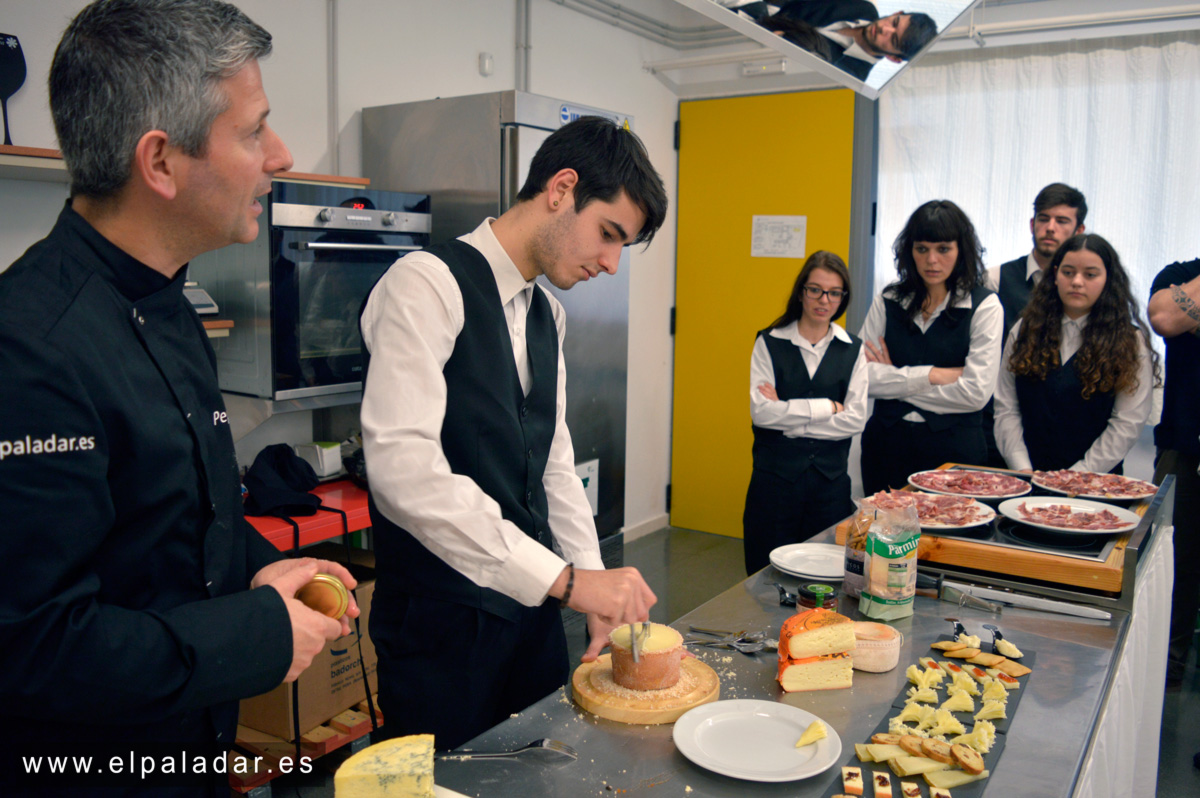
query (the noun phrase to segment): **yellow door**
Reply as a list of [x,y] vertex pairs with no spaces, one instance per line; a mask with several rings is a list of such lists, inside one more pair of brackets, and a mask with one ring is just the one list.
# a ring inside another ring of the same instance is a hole
[[803,258],[750,256],[753,216],[804,216],[807,222],[805,255],[825,248],[848,260],[855,95],[847,89],[681,102],[680,127],[675,356],[670,524],[741,538],[744,501],[751,471],[752,434],[749,413],[749,365],[755,334],[782,313]]

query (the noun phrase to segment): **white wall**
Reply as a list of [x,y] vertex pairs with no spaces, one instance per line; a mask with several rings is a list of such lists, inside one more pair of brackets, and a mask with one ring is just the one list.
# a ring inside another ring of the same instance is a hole
[[[337,153],[340,175],[360,176],[360,111],[361,107],[514,88],[516,9],[514,0],[341,0],[336,3],[337,49]],[[672,57],[676,52],[543,0],[531,3],[531,62],[529,91],[631,114],[674,203],[677,177],[672,127],[677,116],[677,99],[640,66],[644,61]],[[675,224],[673,208],[667,223],[649,248],[631,251],[630,345],[626,493],[626,526],[663,518],[669,466],[673,342],[668,332],[669,310],[674,301]],[[322,0],[236,0],[236,4],[275,36],[275,53],[262,65],[265,86],[272,105],[271,121],[293,152],[296,171],[328,173],[334,160],[328,134],[327,3]],[[56,148],[46,100],[45,80],[53,50],[64,26],[86,0],[21,0],[6,2],[5,31],[19,36],[30,67],[25,87],[10,101],[14,144]],[[65,187],[0,179],[0,270],[49,230],[66,194]],[[478,74],[477,59],[481,50],[493,54],[495,68],[490,78]],[[288,435],[295,434],[296,423],[288,422]]]

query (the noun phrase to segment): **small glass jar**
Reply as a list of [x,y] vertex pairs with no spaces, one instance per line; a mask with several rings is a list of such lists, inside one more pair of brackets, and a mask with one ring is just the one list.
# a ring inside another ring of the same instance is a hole
[[297,592],[295,597],[307,606],[316,611],[334,619],[339,619],[347,612],[349,605],[349,592],[342,581],[337,577],[329,574],[317,573],[311,581]]
[[830,585],[821,583],[801,584],[797,590],[797,608],[822,608],[836,610],[838,597],[837,589]]

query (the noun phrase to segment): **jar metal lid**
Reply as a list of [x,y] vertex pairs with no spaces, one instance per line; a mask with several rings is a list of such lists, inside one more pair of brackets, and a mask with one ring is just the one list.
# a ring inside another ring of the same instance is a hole
[[349,605],[349,592],[342,581],[337,577],[329,574],[317,573],[311,581],[297,592],[295,597],[307,606],[314,610],[334,619],[339,619],[347,612]]
[[836,588],[830,585],[821,583],[811,583],[798,586],[797,591],[798,596],[803,605],[813,607],[828,607],[836,604],[838,592]]

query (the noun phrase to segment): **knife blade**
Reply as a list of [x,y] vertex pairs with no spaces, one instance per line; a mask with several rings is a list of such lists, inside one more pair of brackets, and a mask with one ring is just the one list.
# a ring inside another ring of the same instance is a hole
[[993,601],[1011,607],[1063,614],[1078,617],[1105,620],[1113,618],[1110,612],[1091,607],[996,589],[946,581],[944,586],[954,588],[977,598]]
[[632,659],[634,663],[638,663],[640,661],[639,656],[637,635],[634,623],[629,623],[630,639],[630,646]]

